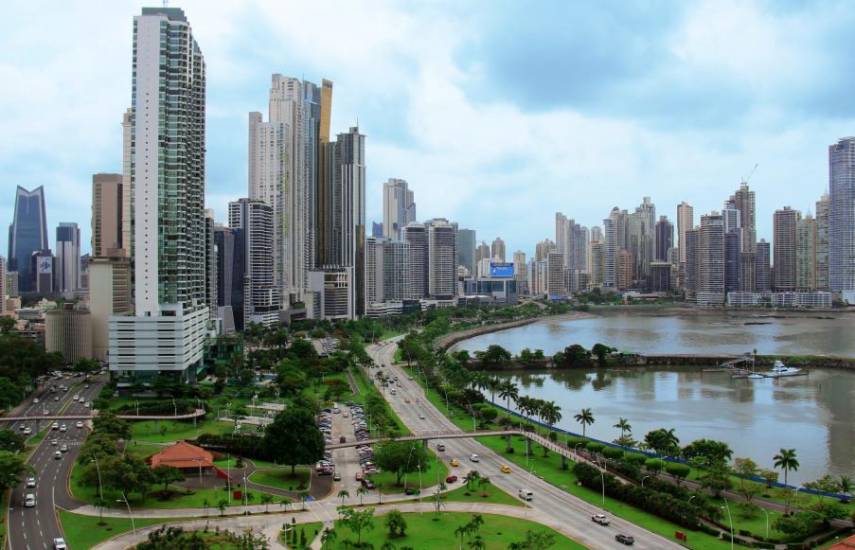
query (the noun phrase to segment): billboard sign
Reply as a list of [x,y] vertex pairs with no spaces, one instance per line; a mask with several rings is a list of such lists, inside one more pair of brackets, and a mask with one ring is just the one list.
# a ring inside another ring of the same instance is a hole
[[514,278],[514,264],[505,262],[490,262],[490,278]]

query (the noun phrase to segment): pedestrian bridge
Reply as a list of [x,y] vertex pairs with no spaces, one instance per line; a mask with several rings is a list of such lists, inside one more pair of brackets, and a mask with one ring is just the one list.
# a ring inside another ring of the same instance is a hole
[[398,442],[405,441],[424,441],[440,439],[451,439],[474,438],[488,436],[500,436],[519,435],[529,437],[535,434],[517,429],[510,429],[508,430],[486,430],[471,432],[453,431],[423,432],[416,434],[394,437],[387,437],[366,439],[361,441],[351,441],[343,443],[330,444],[325,447],[328,450],[332,450],[356,447],[394,441]]
[[[0,422],[52,421],[73,420],[88,420],[98,415],[97,411],[90,413],[73,415],[42,415],[20,416],[10,416],[0,417]],[[202,417],[207,413],[204,409],[195,409],[195,412],[179,415],[117,415],[118,418],[129,421],[160,420],[189,420]]]

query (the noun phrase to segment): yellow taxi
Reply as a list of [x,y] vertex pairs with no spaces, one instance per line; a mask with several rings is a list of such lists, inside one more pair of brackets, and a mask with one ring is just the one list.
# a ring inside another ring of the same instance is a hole
[[500,468],[500,470],[501,472],[506,474],[511,473],[511,468],[506,464],[502,464]]
[[449,463],[452,467],[456,467],[460,466],[460,461],[455,458],[456,459],[451,459]]

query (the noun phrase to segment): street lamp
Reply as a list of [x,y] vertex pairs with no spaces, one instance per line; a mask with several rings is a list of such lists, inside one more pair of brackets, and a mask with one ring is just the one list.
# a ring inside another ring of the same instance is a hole
[[721,508],[726,509],[728,516],[730,527],[731,549],[732,550],[734,549],[734,535],[732,518],[731,514],[726,498],[723,498],[724,502],[724,506]]
[[644,481],[651,476],[647,475],[646,475],[642,478],[641,483],[641,488],[644,488]]
[[[127,507],[129,517],[131,522],[132,528],[132,532],[135,537],[136,534],[135,527],[135,523],[128,500],[127,500],[125,492],[121,491],[120,493]],[[123,501],[117,500],[118,503]]]
[[762,507],[760,507],[761,511],[763,511],[765,515],[766,529],[766,537],[768,540],[769,536],[769,518],[768,513],[766,509]]
[[93,462],[95,463],[96,467],[96,471],[98,476],[99,490],[99,498],[103,503],[103,489],[101,476],[100,469],[97,459],[97,457],[93,457]]
[[585,442],[578,442],[574,445],[573,450],[574,448],[574,454],[576,457],[576,461],[579,462],[579,458],[578,447],[585,444]]
[[604,460],[600,470],[601,477],[602,491],[602,504],[604,508],[605,502],[605,494],[604,475],[605,463]]

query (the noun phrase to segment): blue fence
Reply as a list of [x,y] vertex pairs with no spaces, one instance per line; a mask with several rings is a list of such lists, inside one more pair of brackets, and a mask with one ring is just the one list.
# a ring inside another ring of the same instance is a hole
[[[670,457],[666,458],[651,452],[629,447],[619,445],[612,442],[601,440],[566,430],[553,426],[551,427],[537,420],[527,417],[516,411],[493,402],[494,406],[510,414],[542,427],[546,429],[550,429],[559,433],[570,436],[587,439],[606,446],[630,452],[642,454],[652,458],[658,458],[670,462],[687,464],[686,460],[679,458]],[[802,487],[789,486],[779,482],[772,482],[771,487],[793,489],[799,492],[817,496],[823,496],[837,499],[845,502],[849,502],[853,496],[839,493],[833,493]],[[764,484],[768,484],[767,480],[758,476],[751,476],[746,479]]]

